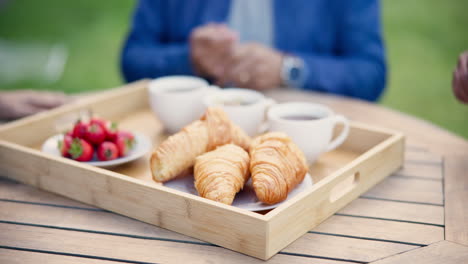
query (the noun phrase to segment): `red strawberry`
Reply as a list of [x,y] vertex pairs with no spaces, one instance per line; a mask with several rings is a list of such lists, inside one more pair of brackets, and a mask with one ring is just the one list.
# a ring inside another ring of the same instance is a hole
[[87,125],[89,124],[80,120],[75,124],[75,125],[73,129],[73,137],[84,139],[89,125]]
[[116,143],[119,151],[119,156],[122,157],[127,155],[132,148],[133,150],[134,144],[135,142],[133,138],[127,138],[122,136],[118,136],[117,139]]
[[98,118],[94,117],[90,120],[90,124],[93,125],[91,124],[96,124],[100,125],[103,129],[106,129],[108,125],[109,122],[103,119]]
[[106,138],[106,133],[105,131],[100,125],[96,124],[91,124],[88,128],[86,132],[85,138],[89,143],[93,144],[98,145],[103,142]]
[[67,133],[68,134],[65,134],[63,139],[58,142],[58,147],[63,157],[70,157],[69,150],[73,140],[73,137],[71,136]]
[[118,133],[118,127],[117,123],[113,122],[108,126],[107,127],[107,138],[109,141],[116,142]]
[[117,147],[116,144],[113,143],[108,141],[105,141],[99,145],[97,152],[97,155],[98,159],[102,161],[113,160],[117,158],[118,158],[119,152]]
[[94,150],[91,144],[90,144],[84,140],[79,138],[74,138],[70,146],[70,148],[68,152],[70,155],[72,159],[79,161],[88,161],[92,159],[93,158]]
[[124,137],[122,138],[126,138],[130,140],[134,140],[134,136],[131,132],[120,130],[122,131],[118,131],[117,134],[117,138]]
[[68,136],[72,138],[74,137],[73,130],[70,130],[66,132],[65,135],[66,136]]

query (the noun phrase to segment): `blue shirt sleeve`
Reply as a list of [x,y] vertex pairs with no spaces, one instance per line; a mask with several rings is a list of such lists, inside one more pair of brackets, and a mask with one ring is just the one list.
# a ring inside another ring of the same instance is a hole
[[123,75],[126,81],[129,82],[145,78],[154,78],[167,75],[193,75],[189,51],[189,47],[187,41],[178,43],[173,42],[167,43],[164,41],[166,32],[165,22],[164,18],[166,1],[158,0],[140,0],[134,14],[131,29],[123,49],[121,57],[121,67]]
[[374,101],[378,99],[385,87],[387,70],[385,60],[384,46],[381,33],[380,16],[380,8],[379,1],[375,0],[347,0],[346,3],[342,2],[338,26],[337,51],[337,55],[327,55],[303,52],[295,53],[304,60],[308,74],[303,88],[306,90],[313,90],[338,94],[360,98],[365,100]]

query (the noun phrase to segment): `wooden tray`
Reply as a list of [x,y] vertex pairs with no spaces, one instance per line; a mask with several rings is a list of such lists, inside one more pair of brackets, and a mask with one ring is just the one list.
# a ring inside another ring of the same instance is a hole
[[109,170],[97,168],[67,159],[53,156],[40,152],[39,148],[45,139],[56,133],[55,122],[61,118],[84,109],[90,109],[101,117],[120,122],[122,128],[138,131],[150,136],[155,145],[159,144],[164,138],[161,125],[149,108],[147,94],[147,81],[141,81],[121,88],[112,90],[82,101],[1,126],[0,131],[0,174],[30,185],[86,203],[212,243],[249,255],[262,259],[269,258],[353,200],[400,167],[403,162],[404,138],[400,133],[360,124],[352,123],[349,136],[345,143],[339,148],[322,156],[310,169],[314,182],[314,186],[270,211],[255,213],[168,188],[152,181],[149,167],[148,156],[132,163]]

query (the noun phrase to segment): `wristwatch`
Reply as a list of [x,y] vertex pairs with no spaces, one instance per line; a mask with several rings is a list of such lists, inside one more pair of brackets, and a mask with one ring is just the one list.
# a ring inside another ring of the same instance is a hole
[[301,88],[306,80],[307,75],[307,71],[304,62],[301,58],[295,56],[289,55],[284,55],[282,63],[281,75],[282,83],[285,86],[295,88]]

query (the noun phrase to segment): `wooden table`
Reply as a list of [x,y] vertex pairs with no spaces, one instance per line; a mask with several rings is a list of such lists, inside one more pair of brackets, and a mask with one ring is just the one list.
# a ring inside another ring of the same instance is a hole
[[[468,263],[468,141],[421,120],[373,104],[337,97],[283,90],[268,93],[278,101],[307,101],[325,104],[354,120],[400,130],[407,135],[406,154],[404,167],[270,259],[268,263],[313,263],[334,264],[357,263]],[[166,230],[11,181],[0,177],[0,263],[208,263],[259,263],[263,261]]]

